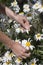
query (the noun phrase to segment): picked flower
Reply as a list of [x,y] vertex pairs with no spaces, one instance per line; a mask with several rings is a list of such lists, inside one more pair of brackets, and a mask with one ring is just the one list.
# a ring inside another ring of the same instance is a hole
[[28,50],[29,50],[29,47],[32,51],[34,47],[35,48],[32,44],[31,46],[31,42],[26,40],[22,40],[22,46],[23,46]]

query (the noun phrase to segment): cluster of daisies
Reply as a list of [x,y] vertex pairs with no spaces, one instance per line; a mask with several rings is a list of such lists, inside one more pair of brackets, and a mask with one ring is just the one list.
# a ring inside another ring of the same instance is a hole
[[[31,9],[32,7],[32,9],[37,10],[41,13],[42,11],[43,13],[43,6],[40,1],[38,1],[33,5],[32,5],[30,9],[30,5],[28,4],[24,4],[23,7],[23,12],[25,13],[29,13]],[[11,3],[11,7],[13,7],[13,10],[17,13],[19,13],[20,9],[20,8],[16,0],[15,1]]]
[[[13,7],[13,9],[17,14],[20,10],[20,8],[16,0],[15,1],[11,3],[11,7]],[[30,7],[29,4],[24,4],[23,7],[23,12],[26,13],[30,11]]]
[[[15,64],[16,65],[21,65],[19,64],[23,65],[23,59],[22,59],[18,57],[17,59],[16,54],[15,56],[12,52],[8,51],[3,55],[5,56],[0,57],[0,64],[3,65],[11,65]],[[33,40],[30,38],[21,40],[16,38],[15,41],[15,42],[19,42],[17,43],[22,44],[22,46],[26,48],[28,51],[29,49],[33,52],[35,48],[35,47],[32,43]],[[28,64],[27,63],[26,61],[24,64],[24,65],[28,65],[29,64],[30,65],[37,65],[37,61],[39,61],[39,59],[35,57],[29,61],[29,59],[26,60],[28,60]],[[37,41],[39,41],[43,40],[43,34],[38,33],[34,35],[34,39]],[[18,34],[22,31],[19,30],[21,30],[23,29],[20,29],[16,30],[17,34]],[[26,31],[25,32],[28,34]],[[19,31],[19,33],[17,32]],[[24,33],[23,31],[22,33]],[[39,65],[41,65],[40,63]],[[9,30],[8,29],[8,31],[9,31]],[[35,44],[35,43],[34,42],[34,44]],[[37,44],[38,44],[38,43],[37,42]],[[31,54],[32,54],[32,53],[31,52]],[[13,64],[13,62],[14,62],[14,63]]]

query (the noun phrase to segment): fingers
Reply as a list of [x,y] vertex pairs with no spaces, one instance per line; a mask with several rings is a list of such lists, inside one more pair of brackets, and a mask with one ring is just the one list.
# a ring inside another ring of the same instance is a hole
[[28,53],[24,53],[23,56],[28,57],[30,57],[31,53],[30,52]]
[[21,53],[22,56],[21,57],[25,59],[28,57],[30,57],[31,53],[30,54],[29,50],[27,50],[24,48]]
[[21,57],[20,55],[20,58],[25,59],[28,57],[29,58],[31,54],[30,52],[28,53],[23,53]]
[[30,25],[27,19],[24,17],[22,22],[24,22],[22,24],[25,29],[30,30]]

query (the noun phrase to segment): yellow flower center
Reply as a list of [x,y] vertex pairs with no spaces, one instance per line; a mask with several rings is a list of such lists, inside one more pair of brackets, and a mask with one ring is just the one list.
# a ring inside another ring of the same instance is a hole
[[15,55],[12,53],[10,53],[9,56],[11,56],[11,57]]
[[33,65],[34,65],[34,63],[30,64]]
[[20,12],[21,15],[23,12]]
[[29,47],[31,44],[30,42],[27,42],[26,45],[27,46]]
[[42,34],[37,34],[38,39],[41,35]]
[[17,58],[18,61],[21,61],[21,58]]
[[9,65],[10,63],[10,61],[8,61],[5,63]]

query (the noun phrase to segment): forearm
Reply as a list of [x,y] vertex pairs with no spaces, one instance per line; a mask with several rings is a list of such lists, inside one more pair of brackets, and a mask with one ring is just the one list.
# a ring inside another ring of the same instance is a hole
[[14,19],[15,19],[16,15],[11,9],[6,6],[2,4],[0,4],[0,13],[6,14],[9,18]]
[[0,30],[0,42],[4,43],[8,48],[11,48],[12,46],[12,42],[11,44],[12,41],[9,37],[2,32]]

